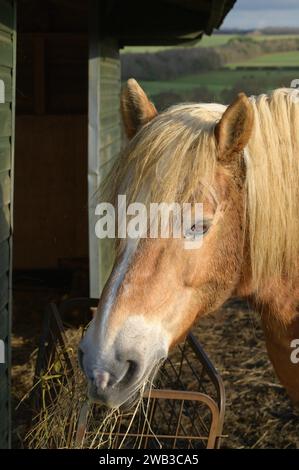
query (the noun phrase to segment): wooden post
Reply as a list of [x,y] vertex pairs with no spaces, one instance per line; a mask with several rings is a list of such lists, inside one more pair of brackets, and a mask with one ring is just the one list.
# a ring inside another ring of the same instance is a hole
[[109,166],[108,162],[112,160],[118,155],[121,144],[121,130],[119,106],[120,84],[120,62],[118,45],[116,38],[107,38],[103,41],[100,37],[99,24],[99,2],[91,0],[90,5],[91,16],[90,21],[89,54],[89,121],[88,144],[88,193],[89,215],[89,237],[90,293],[91,297],[99,297],[111,269],[113,258],[112,244],[110,240],[100,240],[96,238],[95,231],[96,218],[95,209],[98,201],[97,192],[100,182]]

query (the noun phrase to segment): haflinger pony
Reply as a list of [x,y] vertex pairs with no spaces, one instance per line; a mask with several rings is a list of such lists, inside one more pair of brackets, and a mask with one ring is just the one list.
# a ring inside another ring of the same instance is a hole
[[[114,166],[107,180],[110,191],[110,200],[115,201],[118,194],[126,194],[128,203],[138,199],[146,203],[154,201],[201,202],[203,206],[202,243],[196,250],[184,249],[184,238],[141,238],[136,244],[129,240],[118,240],[114,267],[102,294],[97,311],[80,345],[79,360],[88,380],[90,397],[113,407],[130,402],[143,387],[160,361],[168,355],[169,350],[182,340],[200,317],[216,310],[232,296],[246,297],[260,313],[266,339],[268,353],[280,380],[295,403],[299,403],[299,364],[291,360],[293,340],[299,338],[299,274],[298,270],[299,252],[299,92],[294,89],[278,89],[269,94],[248,98],[242,92],[229,107],[218,104],[183,104],[174,106],[159,114],[136,81],[131,78],[122,91],[121,106],[124,128],[129,139],[128,145]],[[198,230],[194,224],[190,229]]]

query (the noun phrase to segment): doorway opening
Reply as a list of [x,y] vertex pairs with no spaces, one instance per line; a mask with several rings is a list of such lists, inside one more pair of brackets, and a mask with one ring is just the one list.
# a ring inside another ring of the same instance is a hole
[[[87,183],[88,161],[88,118],[87,114],[88,90],[88,2],[47,0],[43,2],[35,0],[18,0],[17,43],[14,203],[13,272],[13,327],[12,348],[13,370],[13,410],[26,392],[33,375],[34,364],[32,353],[38,344],[45,305],[51,301],[59,302],[69,297],[88,296],[89,290],[88,235],[88,192]],[[13,438],[13,448],[21,446],[22,427],[31,412],[25,406],[16,412]]]

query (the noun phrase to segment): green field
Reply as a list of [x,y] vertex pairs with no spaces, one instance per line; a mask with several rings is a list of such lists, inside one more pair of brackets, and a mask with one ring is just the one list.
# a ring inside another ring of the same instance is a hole
[[256,79],[265,84],[265,91],[276,86],[289,86],[292,79],[297,77],[298,70],[291,71],[273,70],[257,70],[249,71],[229,69],[223,69],[208,72],[204,72],[198,75],[186,76],[174,80],[160,81],[140,81],[141,85],[148,94],[152,97],[163,92],[173,92],[178,93],[186,91],[191,91],[202,86],[206,87],[215,95],[215,100],[219,98],[219,94],[223,89],[233,87],[236,83],[241,84],[244,80],[244,84],[251,80]]
[[196,45],[203,47],[214,47],[222,45],[226,43],[233,38],[249,38],[256,41],[273,40],[280,40],[299,37],[295,35],[255,35],[251,34],[247,35],[240,35],[218,34],[220,35],[204,36],[203,39]]
[[[220,46],[225,44],[233,38],[237,38],[238,37],[243,38],[247,37],[257,41],[270,40],[279,40],[286,39],[299,36],[291,35],[241,35],[219,34],[215,34],[211,36],[205,36],[199,41],[190,45],[182,46],[180,47],[215,47]],[[121,53],[140,52],[156,52],[162,50],[173,49],[173,46],[128,46],[123,49]]]
[[277,53],[272,53],[266,54],[253,58],[241,62],[228,64],[229,66],[233,68],[237,66],[256,67],[268,67],[272,66],[279,67],[299,67],[299,51],[291,51],[287,52]]
[[[208,101],[227,102],[234,98],[239,91],[243,91],[249,95],[263,93],[278,87],[288,87],[293,79],[299,78],[299,51],[284,52],[263,54],[250,59],[228,64],[225,68],[199,73],[195,75],[188,75],[173,79],[167,80],[140,81],[141,85],[161,110],[176,102],[204,100]],[[234,38],[249,38],[256,41],[273,40],[282,40],[299,36],[293,35],[255,35],[241,36],[220,34],[209,37],[205,36],[200,42],[184,47],[217,47],[225,44]],[[159,50],[171,49],[171,47],[133,47],[125,48],[123,52],[155,52]],[[241,70],[236,67],[247,67]],[[268,71],[267,67],[274,67]],[[283,67],[289,67],[285,71]]]

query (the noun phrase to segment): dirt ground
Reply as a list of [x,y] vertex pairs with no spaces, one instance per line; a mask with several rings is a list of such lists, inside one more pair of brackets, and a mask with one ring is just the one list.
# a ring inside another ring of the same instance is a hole
[[230,448],[299,448],[299,414],[295,412],[287,395],[275,375],[267,355],[259,317],[245,302],[235,300],[230,302],[215,314],[203,319],[195,329],[196,334],[203,345],[210,358],[222,376],[225,385],[226,395],[226,410],[224,424],[224,435],[228,435],[223,442],[223,447]]
[[[243,302],[234,299],[216,313],[203,319],[194,330],[201,343],[223,378],[227,397],[225,418],[223,448],[299,448],[299,415],[295,413],[287,396],[274,374],[266,352],[259,317]],[[67,284],[57,287],[32,279],[15,283],[14,302],[14,331],[12,343],[13,351],[13,447],[24,447],[24,438],[31,418],[30,403],[25,397],[31,387],[40,332],[42,315],[45,305],[50,301],[58,301],[66,297],[70,288]]]

